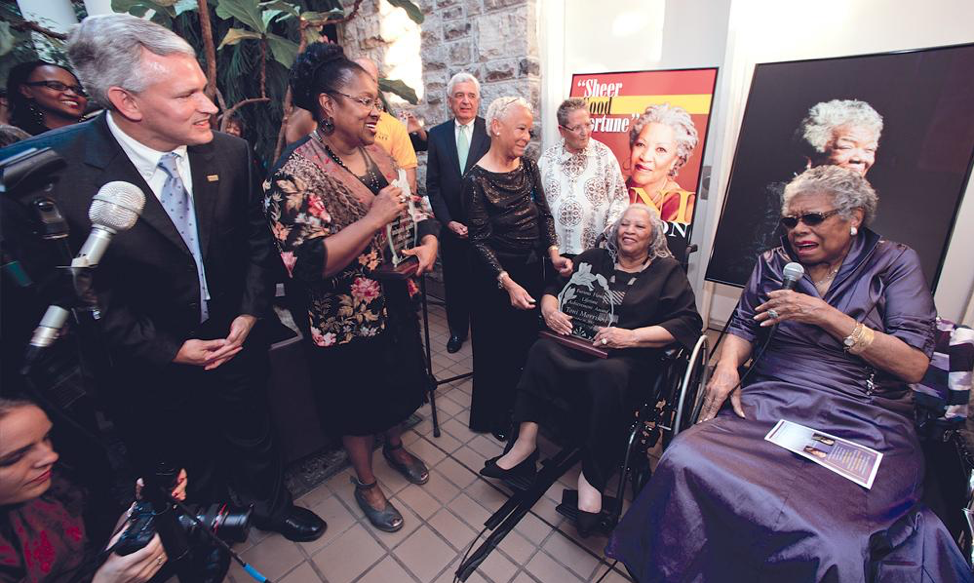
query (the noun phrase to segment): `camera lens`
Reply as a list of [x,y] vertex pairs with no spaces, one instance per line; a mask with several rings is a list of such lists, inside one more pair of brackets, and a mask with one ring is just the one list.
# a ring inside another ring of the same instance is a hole
[[[217,503],[206,507],[197,507],[194,511],[194,515],[204,527],[227,543],[237,543],[244,542],[248,537],[252,512],[252,508],[239,508],[229,504]],[[181,524],[190,537],[196,540],[201,540],[202,535],[197,532],[198,528],[196,523],[191,520],[188,516],[181,514],[179,520]]]

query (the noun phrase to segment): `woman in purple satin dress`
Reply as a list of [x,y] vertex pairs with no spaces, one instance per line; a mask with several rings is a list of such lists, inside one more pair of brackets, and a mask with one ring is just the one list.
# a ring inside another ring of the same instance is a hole
[[[680,435],[664,453],[654,476],[612,535],[606,554],[621,560],[640,583],[662,581],[972,581],[971,573],[940,521],[920,503],[924,464],[913,424],[911,383],[921,379],[932,355],[935,308],[916,253],[865,228],[875,211],[877,198],[869,184],[857,173],[833,165],[806,170],[786,187],[782,211],[787,234],[781,246],[762,255],[739,302],[705,400],[699,424]],[[871,490],[763,439],[781,418],[876,449],[884,454]],[[738,390],[738,369],[765,341],[774,324],[778,327],[743,388]],[[804,265],[806,272],[793,291],[781,290],[783,266],[794,260]]]

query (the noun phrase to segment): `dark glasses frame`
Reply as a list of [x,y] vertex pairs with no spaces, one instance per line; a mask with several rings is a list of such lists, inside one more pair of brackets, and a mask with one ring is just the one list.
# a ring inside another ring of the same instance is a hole
[[797,227],[799,221],[810,227],[819,225],[827,219],[839,213],[839,209],[834,209],[830,211],[819,213],[808,213],[800,215],[782,216],[779,221],[785,228],[790,229]]
[[75,93],[81,96],[86,96],[86,93],[81,85],[68,85],[58,81],[45,80],[43,81],[27,82],[23,85],[32,86],[42,86],[57,91],[66,91],[70,89]]

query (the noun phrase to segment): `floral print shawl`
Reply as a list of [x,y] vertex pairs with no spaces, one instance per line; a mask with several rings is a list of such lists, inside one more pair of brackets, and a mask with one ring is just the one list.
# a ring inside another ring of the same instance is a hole
[[[370,273],[381,263],[386,231],[380,230],[362,253],[340,272],[328,278],[324,277],[326,258],[325,238],[338,232],[366,215],[375,195],[358,178],[332,160],[322,145],[315,138],[307,138],[294,146],[263,185],[265,209],[273,236],[289,276],[300,283],[305,290],[311,340],[316,346],[325,347],[347,343],[356,338],[375,336],[386,327],[388,317],[382,286]],[[390,184],[397,176],[395,164],[385,151],[375,144],[364,148]],[[411,296],[418,291],[414,281],[406,283]]]

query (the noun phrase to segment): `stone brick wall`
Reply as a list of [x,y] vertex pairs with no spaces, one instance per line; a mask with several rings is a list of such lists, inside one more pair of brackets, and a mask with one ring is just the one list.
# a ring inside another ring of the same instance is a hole
[[[426,16],[424,24],[400,23],[401,9],[394,9],[384,0],[364,0],[357,17],[344,26],[341,40],[346,52],[353,55],[368,55],[378,63],[384,76],[395,78],[394,72],[415,72],[415,79],[422,79],[423,95],[419,106],[405,105],[430,128],[450,118],[446,98],[446,83],[456,72],[465,71],[475,75],[481,83],[481,116],[494,98],[517,94],[528,100],[539,111],[541,90],[539,48],[537,29],[538,0],[416,0]],[[425,183],[425,154],[420,154],[419,183]],[[534,143],[528,154],[537,157],[538,143]],[[540,137],[540,119],[535,118],[535,127]],[[353,4],[353,0],[342,0],[348,8]],[[419,38],[418,48],[413,39],[418,31]],[[419,71],[412,69],[416,62],[422,65]],[[394,106],[403,105],[393,99]]]

